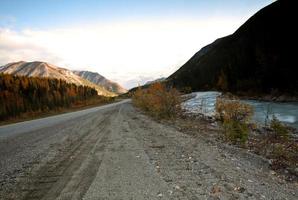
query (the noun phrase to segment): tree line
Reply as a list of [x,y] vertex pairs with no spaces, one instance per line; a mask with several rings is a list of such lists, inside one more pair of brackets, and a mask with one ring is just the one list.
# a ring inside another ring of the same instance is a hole
[[3,120],[20,115],[21,113],[32,112],[41,112],[61,108],[69,107],[74,104],[81,101],[85,101],[93,97],[97,96],[97,91],[93,88],[85,86],[72,84],[60,79],[45,78],[33,77],[15,76],[8,74],[0,74],[0,120]]

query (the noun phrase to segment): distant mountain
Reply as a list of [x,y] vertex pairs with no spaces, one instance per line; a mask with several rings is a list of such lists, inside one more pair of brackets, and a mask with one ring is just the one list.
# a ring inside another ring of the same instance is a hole
[[254,15],[246,22],[233,34],[219,39],[203,48],[197,53],[177,71],[167,78],[167,82],[171,85],[180,88],[190,87],[194,90],[207,90],[214,89],[239,93],[270,93],[273,91],[294,93],[298,93],[298,70],[296,56],[297,33],[294,26],[297,22],[297,7],[295,1],[285,0],[279,0],[262,9]]
[[118,94],[122,94],[127,92],[128,91],[117,83],[109,80],[107,79],[103,76],[95,72],[85,71],[73,71],[73,73],[87,80],[88,80],[93,83],[103,87],[104,88],[109,91]]
[[144,85],[148,85],[159,82],[162,82],[167,79],[164,77],[162,77],[151,81],[147,81]]
[[99,95],[110,96],[115,96],[116,94],[107,90],[106,89],[91,82],[75,74],[70,70],[63,68],[58,67],[54,65],[44,62],[34,61],[36,62],[28,62],[20,61],[22,62],[18,62],[10,63],[1,67],[0,68],[0,73],[5,73],[15,75],[30,77],[44,77],[60,79],[64,80],[69,83],[73,83],[77,85],[84,85],[95,88],[97,91]]

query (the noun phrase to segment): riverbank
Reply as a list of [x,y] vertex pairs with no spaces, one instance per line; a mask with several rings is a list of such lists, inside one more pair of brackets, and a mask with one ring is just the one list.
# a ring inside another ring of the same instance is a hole
[[[200,92],[192,93],[193,97],[182,104],[184,111],[181,119],[176,119],[181,121],[176,124],[181,128],[189,130],[194,134],[198,132],[197,127],[204,123],[203,128],[208,129],[205,131],[209,132],[210,127],[217,128],[216,134],[211,134],[212,140],[219,140],[248,150],[267,159],[271,164],[271,168],[288,177],[288,180],[297,179],[298,171],[298,139],[297,124],[298,104],[294,103],[265,102],[253,100],[242,100],[238,101],[238,97],[228,93],[222,94],[215,91],[211,91],[207,92]],[[224,134],[224,127],[220,121],[217,121],[215,117],[216,111],[215,105],[218,97],[226,99],[232,99],[252,106],[254,114],[249,126],[248,137],[246,143],[239,145],[227,140]],[[276,119],[275,123],[273,127],[270,125],[273,119]],[[280,134],[286,134],[287,138],[280,137]]]
[[279,102],[283,103],[290,102],[298,102],[298,95],[282,94],[252,94],[238,93],[234,95],[236,96],[243,100],[253,100],[269,102]]
[[[221,123],[213,118],[199,114],[197,115],[187,113],[183,113],[180,117],[172,121],[166,120],[162,122],[172,126],[182,132],[195,137],[203,138],[211,144],[219,146],[229,151],[234,151],[237,149],[241,152],[246,152],[242,155],[246,157],[248,156],[252,158],[258,157],[263,161],[263,165],[267,165],[271,171],[270,173],[276,177],[280,183],[291,182],[298,183],[298,138],[291,134],[287,140],[279,140],[279,138],[274,138],[271,134],[271,130],[261,127],[250,126],[250,129],[246,144],[234,143],[226,139],[223,132],[224,129]],[[259,162],[259,159],[251,159],[255,162]]]
[[[290,128],[280,121],[279,118],[284,117],[279,113],[257,112],[257,117],[262,113],[266,120],[251,121],[256,106],[240,100],[236,97],[227,97],[227,93],[223,95],[219,92],[215,91],[193,93],[185,96],[181,99],[180,95],[170,90],[166,90],[162,85],[154,85],[147,89],[141,89],[136,92],[133,97],[133,101],[134,105],[159,121],[173,125],[180,131],[185,132],[189,131],[191,135],[197,136],[203,133],[203,137],[210,137],[210,141],[221,144],[243,149],[253,154],[263,158],[274,172],[279,174],[284,180],[292,182],[293,181],[298,183],[298,139],[295,133],[296,128]],[[179,101],[172,101],[176,98]],[[266,103],[265,108],[269,107]]]

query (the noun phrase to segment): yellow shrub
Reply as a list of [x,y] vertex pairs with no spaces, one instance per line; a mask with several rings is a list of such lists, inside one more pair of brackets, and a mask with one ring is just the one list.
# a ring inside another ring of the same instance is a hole
[[237,100],[231,100],[219,98],[217,98],[216,105],[216,110],[217,118],[218,118],[222,121],[229,121],[233,120],[245,123],[248,123],[253,115],[254,111],[252,106],[245,103],[241,102]]
[[225,136],[230,140],[234,142],[238,142],[245,143],[247,139],[249,131],[248,124],[253,114],[253,110],[252,106],[249,105],[241,102],[237,100],[231,100],[219,98],[217,98],[216,105],[216,114],[217,118],[223,122]]
[[181,108],[180,104],[181,104],[180,96],[179,92],[175,89],[167,89],[163,84],[159,83],[156,83],[151,85],[148,89],[144,89],[138,88],[132,97],[133,103],[135,105],[155,116],[163,118],[168,118],[176,116],[179,112]]

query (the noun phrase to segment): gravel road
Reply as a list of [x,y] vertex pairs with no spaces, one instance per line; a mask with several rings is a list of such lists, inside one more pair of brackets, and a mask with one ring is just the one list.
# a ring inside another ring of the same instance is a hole
[[227,149],[202,137],[194,137],[183,133],[173,127],[159,123],[140,113],[132,106],[129,99],[121,102],[77,112],[71,113],[25,122],[0,127],[0,199],[67,199],[71,200],[82,199],[88,200],[95,199],[103,200],[108,199],[122,200],[187,199],[298,199],[298,186],[294,183],[288,183],[280,180],[276,174],[269,170],[267,162],[263,159],[238,149]]

